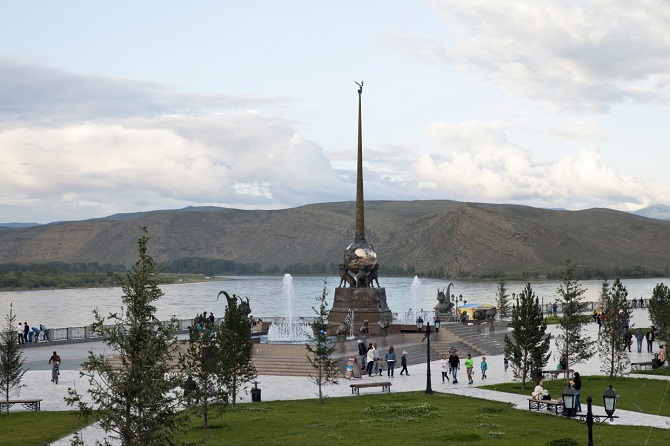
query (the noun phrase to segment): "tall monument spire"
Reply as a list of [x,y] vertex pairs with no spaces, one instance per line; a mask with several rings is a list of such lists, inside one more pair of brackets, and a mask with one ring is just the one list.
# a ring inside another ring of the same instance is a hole
[[362,137],[362,100],[363,80],[360,83],[356,82],[359,87],[358,92],[359,97],[358,112],[358,143],[357,166],[357,180],[356,203],[356,215],[355,238],[355,242],[366,242],[365,237],[364,201],[363,184]]
[[358,108],[358,143],[357,166],[356,215],[354,242],[349,245],[345,251],[344,258],[345,269],[354,273],[358,273],[361,269],[365,274],[373,269],[376,265],[377,257],[373,246],[366,241],[365,236],[364,204],[363,183],[363,164],[362,141],[362,100],[363,81],[357,82],[359,99]]
[[335,291],[333,305],[328,316],[329,322],[333,328],[341,323],[337,333],[347,326],[359,333],[367,333],[371,335],[388,334],[388,328],[393,319],[393,312],[388,308],[385,289],[379,283],[377,256],[373,246],[365,240],[365,232],[363,182],[362,123],[362,98],[363,82],[357,83],[359,100],[358,105],[358,142],[357,165],[357,180],[354,241],[344,250],[343,263],[339,264],[340,278],[340,283]]

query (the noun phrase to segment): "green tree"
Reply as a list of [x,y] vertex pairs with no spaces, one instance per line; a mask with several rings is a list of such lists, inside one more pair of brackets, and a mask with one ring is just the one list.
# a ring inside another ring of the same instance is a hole
[[581,297],[586,292],[575,278],[575,265],[571,260],[567,260],[565,268],[560,271],[560,284],[557,291],[563,312],[563,316],[560,321],[560,329],[561,333],[557,335],[555,344],[558,352],[566,359],[566,369],[569,369],[571,364],[586,361],[594,355],[594,342],[585,332],[585,327],[591,320],[590,315],[584,315],[588,308],[588,303],[582,301]]
[[240,387],[246,383],[256,378],[257,373],[252,360],[253,346],[251,342],[251,324],[246,314],[237,301],[238,297],[234,293],[232,298],[224,291],[227,301],[227,305],[219,334],[219,341],[222,358],[221,365],[220,383],[231,398],[233,409],[235,406]]
[[[648,308],[650,320],[657,326],[656,336],[660,342],[664,343],[666,347],[666,352],[668,349],[668,343],[670,343],[670,288],[662,283],[656,285],[653,291],[652,296],[649,302]],[[670,360],[667,360],[668,365],[670,368]]]
[[516,301],[512,306],[512,328],[511,337],[505,334],[505,356],[509,358],[515,370],[517,370],[522,380],[522,388],[525,389],[526,380],[530,377],[531,369],[541,370],[546,364],[549,358],[550,339],[546,334],[547,325],[543,317],[539,301],[532,289],[529,282],[521,293],[517,296]]
[[[81,377],[88,377],[90,404],[74,389],[68,389],[67,403],[79,410],[80,415],[97,422],[107,435],[102,444],[109,445],[110,439],[120,439],[122,446],[159,445],[175,445],[174,434],[184,427],[185,413],[180,410],[179,398],[174,392],[179,383],[177,375],[171,373],[169,362],[175,355],[176,345],[176,320],[164,325],[156,317],[154,304],[163,294],[159,287],[155,261],[147,253],[148,237],[144,234],[138,239],[139,259],[125,277],[121,277],[123,295],[122,299],[123,307],[120,313],[110,313],[106,319],[95,310],[92,331],[102,336],[105,344],[117,353],[119,365],[115,366],[102,355],[89,354],[87,361],[82,364]],[[146,228],[140,228],[146,233]]]
[[[25,358],[23,356],[23,347],[19,344],[18,337],[17,321],[16,316],[13,312],[13,307],[11,302],[9,312],[6,316],[6,324],[0,333],[0,396],[8,403],[11,395],[18,394],[23,386],[21,381],[27,369],[24,369]],[[6,413],[9,414],[9,403],[6,406]]]
[[601,295],[604,317],[599,335],[598,349],[601,362],[601,371],[609,375],[610,380],[627,372],[630,365],[630,361],[627,351],[629,344],[629,322],[631,315],[631,311],[627,301],[628,292],[618,277],[610,288],[607,279],[603,283]]
[[[190,404],[195,403],[196,412],[203,416],[203,430],[208,428],[209,413],[213,395],[210,395],[209,389],[217,384],[217,376],[221,368],[221,356],[218,331],[216,324],[210,321],[205,312],[194,317],[193,325],[189,327],[189,339],[185,352],[179,354],[180,369],[187,377],[184,387],[186,400]],[[221,394],[220,389],[215,389],[217,394]],[[191,385],[195,385],[195,389],[191,389]]]
[[510,307],[510,303],[509,296],[507,292],[508,290],[504,279],[501,279],[498,284],[498,287],[496,292],[497,300],[497,304],[500,309],[500,316],[501,320],[509,315]]
[[328,333],[329,325],[327,322],[328,314],[326,280],[324,280],[324,288],[321,297],[315,299],[319,302],[319,309],[312,307],[317,316],[316,320],[310,324],[314,334],[310,338],[311,343],[306,344],[306,349],[310,354],[307,358],[315,370],[314,375],[310,374],[310,380],[317,384],[318,388],[318,396],[321,404],[325,403],[325,396],[322,391],[324,385],[334,384],[338,383],[339,372],[336,361],[332,358],[332,354],[336,351],[335,345],[329,345],[329,338]]

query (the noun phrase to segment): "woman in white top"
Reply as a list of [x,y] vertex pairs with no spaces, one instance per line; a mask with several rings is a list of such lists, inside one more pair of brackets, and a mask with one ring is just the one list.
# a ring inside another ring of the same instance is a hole
[[542,378],[537,380],[537,385],[536,385],[532,394],[532,398],[538,400],[543,400],[545,391],[542,386],[543,382]]
[[373,367],[375,360],[375,350],[372,344],[370,344],[368,348],[367,355],[366,354],[367,364],[366,370],[370,378],[372,375]]

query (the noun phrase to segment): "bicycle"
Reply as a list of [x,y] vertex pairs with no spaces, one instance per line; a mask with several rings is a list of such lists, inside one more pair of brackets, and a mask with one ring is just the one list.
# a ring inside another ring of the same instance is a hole
[[53,363],[52,372],[52,382],[55,382],[53,383],[58,384],[59,370],[59,362],[55,362]]

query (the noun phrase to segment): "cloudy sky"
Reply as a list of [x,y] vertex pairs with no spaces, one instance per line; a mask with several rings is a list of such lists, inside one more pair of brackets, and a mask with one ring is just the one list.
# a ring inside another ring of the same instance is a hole
[[604,207],[628,211],[670,201],[668,102],[670,98],[670,2],[658,0],[578,0],[518,2],[489,0],[245,1],[0,1],[0,222],[45,222],[94,218],[117,213],[211,205],[247,209],[278,209],[311,203],[354,200],[358,96],[355,81],[364,81],[363,102],[365,196],[367,200],[450,199],[460,201],[522,204],[539,207],[577,209]]

